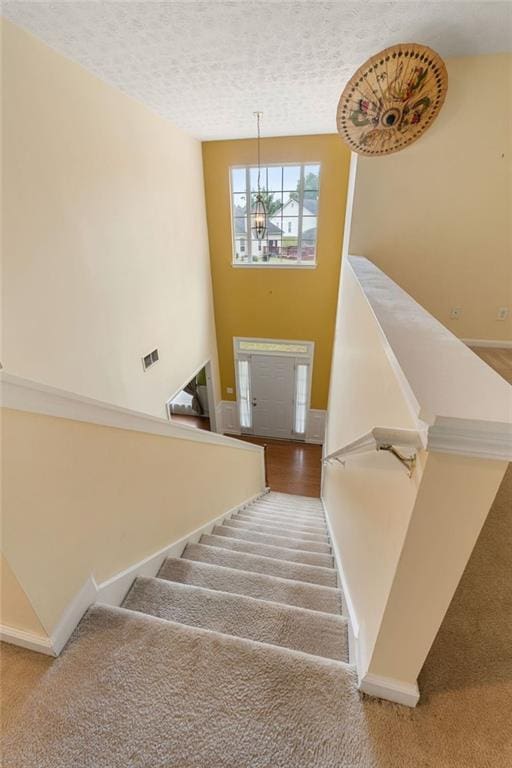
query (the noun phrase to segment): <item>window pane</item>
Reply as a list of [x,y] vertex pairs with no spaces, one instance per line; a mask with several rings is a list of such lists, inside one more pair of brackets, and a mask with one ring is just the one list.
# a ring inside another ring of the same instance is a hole
[[307,237],[309,239],[316,239],[316,233],[317,221],[316,217],[312,216],[303,216],[302,225],[302,233],[303,239]]
[[[250,167],[250,183],[251,191],[257,192],[258,188],[258,167]],[[267,190],[267,168],[262,166],[260,176],[260,190]]]
[[[264,241],[258,241],[252,232],[252,216],[247,214],[254,208],[256,199],[258,168],[253,166],[246,169],[231,169],[233,193],[232,198],[232,224],[234,248],[233,261],[239,263],[298,265],[303,261],[315,263],[317,215],[318,207],[318,181],[320,165],[312,163],[306,166],[264,166],[261,170],[260,187],[267,213],[267,231]],[[307,185],[311,188],[300,191],[301,168],[303,168],[304,178],[308,177]],[[248,201],[245,186],[247,170],[250,178],[251,193]],[[248,243],[241,242],[242,238],[248,238]],[[299,229],[303,235],[299,243]],[[272,189],[267,191],[269,183]]]
[[300,166],[283,166],[283,190],[290,190],[295,191],[298,189],[300,180]]
[[319,190],[319,179],[320,165],[308,165],[304,167],[304,190]]
[[252,253],[252,263],[265,263],[268,259],[268,243],[266,239],[262,240],[252,239],[251,243]]
[[231,192],[241,192],[245,191],[246,187],[246,173],[245,168],[232,168],[231,171]]
[[304,434],[306,425],[307,391],[307,382],[308,366],[304,364],[298,364],[296,367],[296,384],[294,431],[298,434]]
[[283,189],[282,182],[282,176],[283,168],[280,166],[270,166],[268,169],[268,191],[274,191],[279,192]]
[[318,211],[318,200],[313,198],[308,198],[306,192],[304,198],[302,202],[302,211],[304,216],[316,215]]
[[295,245],[298,235],[299,221],[298,217],[287,216],[283,216],[282,223],[283,234],[283,238],[290,239],[295,239]]
[[238,360],[238,376],[240,403],[239,407],[240,411],[240,424],[242,428],[250,428],[252,423],[252,416],[250,394],[249,369],[249,363],[245,360]]
[[234,219],[234,225],[235,237],[242,235],[247,235],[247,217],[239,217]]
[[246,238],[237,238],[235,241],[235,258],[237,262],[244,263],[249,263],[248,244]]
[[247,198],[246,194],[239,193],[235,193],[233,196],[233,212],[234,216],[238,216],[246,214],[246,204]]
[[264,192],[264,202],[267,209],[267,213],[270,218],[279,214],[282,208],[283,202],[283,196],[281,192]]

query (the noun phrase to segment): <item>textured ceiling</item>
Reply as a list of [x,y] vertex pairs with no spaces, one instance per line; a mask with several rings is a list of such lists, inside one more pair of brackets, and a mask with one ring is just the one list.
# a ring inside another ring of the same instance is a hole
[[349,2],[295,1],[255,2],[248,0],[195,2],[134,2],[123,0],[104,2],[67,0],[63,2],[3,2],[2,14],[102,79],[134,97],[191,134],[203,140],[254,136],[255,127],[254,110],[263,110],[262,134],[269,136],[334,132],[336,108],[341,90],[355,69],[370,55],[396,42],[418,42],[430,45],[444,57],[500,52],[511,50],[512,4],[508,2]]

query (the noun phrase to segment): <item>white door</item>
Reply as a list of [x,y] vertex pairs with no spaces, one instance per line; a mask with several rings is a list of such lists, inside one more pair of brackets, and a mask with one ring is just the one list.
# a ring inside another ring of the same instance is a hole
[[251,355],[250,360],[250,365],[252,421],[253,433],[256,435],[279,438],[287,438],[298,437],[293,433],[294,415],[295,363],[294,357],[282,357],[274,355]]

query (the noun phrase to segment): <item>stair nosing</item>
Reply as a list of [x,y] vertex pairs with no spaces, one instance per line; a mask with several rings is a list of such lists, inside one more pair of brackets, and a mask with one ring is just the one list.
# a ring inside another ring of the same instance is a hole
[[262,513],[254,511],[250,512],[245,510],[234,513],[237,515],[245,518],[249,517],[252,519],[265,520],[276,520],[284,525],[288,524],[292,525],[299,525],[303,528],[312,529],[320,531],[327,530],[326,524],[310,525],[302,525],[301,521],[294,518],[284,518],[279,515],[274,515],[271,513]]
[[[285,541],[289,541],[291,537],[281,536],[269,533],[263,533],[259,531],[251,531],[250,529],[238,528],[229,526],[229,519],[213,527],[218,527],[229,528],[233,531],[247,531],[254,534],[284,539]],[[301,544],[321,544],[329,547],[330,552],[325,554],[330,554],[332,557],[332,547],[330,542],[325,542],[310,541],[298,539],[292,539]],[[302,550],[295,550],[297,551],[316,552],[316,550]],[[296,548],[284,547],[294,550]]]
[[[312,532],[292,529],[288,529],[291,534],[295,533],[304,535],[305,537],[310,536],[313,542],[330,544],[330,542],[327,534],[316,534]],[[264,527],[272,529],[283,530],[283,528],[276,524],[268,523],[269,524],[261,523],[254,523],[244,520],[239,520],[235,517],[230,518],[231,521],[241,523],[247,526],[252,526],[256,525],[260,527]],[[320,537],[318,539],[312,538],[316,536]],[[289,538],[293,538],[292,534]]]
[[[335,592],[342,598],[342,591],[340,587],[333,587],[311,582],[306,582],[296,579],[286,579],[288,578],[258,572],[248,571],[205,561],[194,560],[190,560],[186,558],[172,557],[167,557],[161,567],[162,568],[166,561],[178,561],[184,559],[188,562],[195,564],[216,568],[226,569],[233,572],[235,574],[240,573],[244,573],[248,575],[254,575],[262,577],[266,579],[274,579],[283,582],[294,582],[298,585],[302,586],[310,587],[314,589],[323,589]],[[317,609],[309,609],[313,610]]]
[[[319,566],[297,563],[285,560],[281,560],[278,558],[267,557],[260,555],[254,555],[250,553],[236,552],[236,554],[252,557],[261,558],[270,562],[277,562],[289,566],[290,564],[301,567],[319,569],[323,572],[333,573],[338,580],[337,569],[335,568],[328,568],[323,566]],[[220,547],[214,547],[204,544],[193,544],[193,546],[201,546],[213,550],[220,550],[233,556],[233,550]],[[301,579],[297,578],[279,577],[289,581],[296,581],[302,583],[317,583],[315,582],[305,582]],[[184,557],[188,544],[181,557],[186,560],[192,559],[185,556]],[[234,570],[243,570],[235,568]],[[249,573],[253,573],[253,571],[248,571]],[[321,584],[318,586],[327,586]],[[254,573],[262,573],[257,571]],[[195,559],[194,562],[198,562]]]
[[[314,617],[319,614],[322,616],[331,618],[333,617],[337,620],[341,620],[342,623],[348,624],[348,615],[341,613],[334,614],[319,610],[312,609],[281,602],[267,600],[263,598],[257,598],[252,596],[220,590],[211,589],[211,588],[163,579],[157,576],[150,577],[146,576],[137,576],[132,585],[131,590],[136,581],[140,580],[147,581],[155,580],[164,584],[175,584],[179,586],[225,596],[229,599],[235,597],[239,597],[257,603],[263,603],[269,606],[283,606],[293,611],[303,612],[310,614]],[[129,591],[126,596],[128,598]]]
[[[322,555],[330,558],[334,561],[334,556],[333,554],[310,551],[306,551],[287,547],[281,547],[277,545],[266,544],[262,542],[253,542],[249,540],[219,535],[212,532],[213,533],[204,535],[215,536],[219,539],[225,539],[229,541],[262,546],[273,546],[277,549],[286,549],[291,553],[295,553],[309,555]],[[316,565],[313,563],[301,563],[305,565]],[[299,561],[289,561],[292,562],[301,562]],[[245,553],[248,554],[256,554],[254,553]],[[271,558],[274,559],[282,559],[280,558]],[[214,545],[206,545],[209,546],[216,546]],[[318,566],[321,567],[328,567],[326,566]]]

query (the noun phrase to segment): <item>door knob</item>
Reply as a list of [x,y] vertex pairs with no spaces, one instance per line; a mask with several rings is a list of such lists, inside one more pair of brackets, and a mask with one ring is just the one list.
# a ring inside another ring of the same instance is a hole
[[253,398],[252,403],[253,407],[257,406],[257,402],[255,398]]

